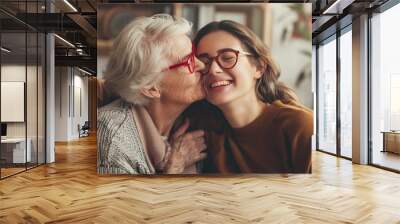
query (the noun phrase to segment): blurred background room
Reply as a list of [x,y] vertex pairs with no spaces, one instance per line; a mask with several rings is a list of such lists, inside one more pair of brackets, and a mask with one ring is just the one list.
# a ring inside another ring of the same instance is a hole
[[294,90],[303,104],[312,109],[313,107],[313,101],[311,67],[311,54],[312,50],[311,41],[311,3],[274,3],[270,4],[260,3],[239,4],[209,3],[196,4],[178,3],[173,4],[134,4],[102,4],[98,5],[98,12],[97,21],[98,27],[97,50],[98,55],[97,62],[97,77],[101,78],[107,64],[108,53],[111,48],[113,38],[121,31],[124,26],[137,17],[144,16],[149,16],[160,13],[165,13],[183,17],[192,22],[194,34],[203,26],[212,21],[229,20],[233,20],[249,27],[270,47],[273,57],[282,71],[280,79]]

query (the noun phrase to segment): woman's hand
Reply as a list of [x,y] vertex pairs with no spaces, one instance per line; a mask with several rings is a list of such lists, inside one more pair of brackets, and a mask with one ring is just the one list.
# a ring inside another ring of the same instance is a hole
[[189,121],[186,119],[183,125],[176,131],[172,137],[171,142],[171,151],[167,162],[165,167],[164,172],[170,174],[178,174],[183,172],[185,168],[192,165],[206,157],[206,153],[204,151],[206,148],[204,137],[204,131],[198,130],[191,132],[185,133],[189,126]]

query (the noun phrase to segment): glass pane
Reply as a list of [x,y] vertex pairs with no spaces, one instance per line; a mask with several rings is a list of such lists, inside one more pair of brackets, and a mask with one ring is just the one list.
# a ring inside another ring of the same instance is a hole
[[[8,49],[7,51],[2,50],[1,73],[1,121],[6,131],[1,141],[2,178],[21,171],[25,170],[25,162],[30,159],[30,149],[26,141],[25,99],[26,83],[26,34],[21,32],[22,33],[1,33],[1,43],[2,47]],[[28,152],[26,149],[27,144],[28,146]]]
[[319,46],[318,51],[318,98],[318,123],[319,127],[318,132],[318,149],[332,153],[336,153],[336,42],[335,37],[333,40],[325,44]]
[[[45,95],[45,78],[44,74],[45,54],[45,38],[43,34],[38,34],[35,30],[29,29],[22,23],[0,12],[1,28],[1,45],[6,50],[1,50],[1,72],[2,102],[1,113],[5,115],[1,118],[2,124],[2,140],[0,158],[0,167],[6,167],[1,172],[1,178],[7,176],[34,166],[45,161],[44,145],[45,111],[44,103]],[[29,16],[37,17],[27,14],[23,14],[26,12],[31,14],[44,12],[45,8],[45,0],[40,1],[1,1],[0,6],[10,12],[21,18],[30,18]]]
[[351,30],[340,37],[340,61],[341,65],[340,90],[340,109],[341,131],[341,155],[347,157],[352,158],[352,34]]
[[375,15],[371,20],[372,24],[372,77],[371,83],[372,93],[371,105],[372,137],[372,163],[398,170],[400,170],[400,107],[399,103],[400,89],[400,64],[398,60],[398,53],[400,50],[400,46],[398,42],[400,35],[399,29],[393,29],[400,20],[400,5],[397,5],[392,8],[380,14]]
[[[38,62],[38,36],[36,31],[28,29],[27,32],[27,69],[26,92],[27,90],[26,98],[27,128],[27,142],[28,146],[27,149],[31,151],[28,159],[27,166],[29,168],[37,166],[38,148],[37,138],[38,126],[38,110],[37,106],[38,102],[37,97],[38,99],[37,89],[38,91],[37,82],[37,76],[38,70],[37,66]],[[32,16],[32,14],[36,14],[39,10],[39,6],[37,1],[33,1],[31,2],[27,2],[26,12],[28,13],[28,19],[33,20],[37,20],[37,16]],[[37,23],[37,21],[33,21],[31,22]]]
[[31,32],[27,34],[28,42],[27,69],[27,93],[26,97],[27,105],[27,141],[29,145],[31,153],[30,153],[27,165],[28,167],[32,167],[37,165],[37,134],[38,130],[37,117],[38,113],[37,112],[37,97],[37,77],[38,69],[37,65],[38,61],[37,53],[38,55],[37,44],[38,38],[36,32]]

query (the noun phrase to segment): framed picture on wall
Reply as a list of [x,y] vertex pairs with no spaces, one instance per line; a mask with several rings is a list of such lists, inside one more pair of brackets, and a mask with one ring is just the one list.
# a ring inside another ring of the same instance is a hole
[[[98,54],[98,66],[105,69],[103,75],[98,81],[100,101],[97,119],[97,139],[98,145],[97,168],[98,174],[131,174],[135,175],[172,174],[213,174],[252,173],[311,173],[311,137],[313,133],[313,112],[300,103],[284,82],[278,84],[274,81],[280,76],[278,65],[274,63],[274,55],[268,53],[269,48],[263,37],[268,27],[273,28],[267,15],[270,5],[260,4],[233,5],[221,4],[193,4],[176,3],[163,6],[173,9],[168,13],[159,14],[159,8],[153,8],[148,4],[132,9],[132,15],[127,15],[127,5],[109,4],[99,5],[99,11],[104,17],[98,15],[100,29],[109,30],[113,20],[117,24],[126,23],[120,19],[130,17],[135,19],[124,27],[113,41],[113,46]],[[242,123],[229,115],[241,116],[255,110],[259,112]],[[289,63],[297,63],[303,55],[299,55]],[[143,16],[142,6],[147,12],[154,11],[148,16]],[[311,48],[311,40],[302,44]],[[285,94],[275,95],[275,88]],[[198,29],[194,30],[192,24],[198,24]],[[293,102],[298,108],[286,104]],[[292,76],[296,73],[288,73],[284,76]],[[283,119],[272,122],[272,118]],[[286,116],[272,116],[272,113]],[[121,15],[115,14],[120,9]]]
[[24,122],[24,115],[25,109],[24,105],[25,99],[25,82],[15,82],[1,81],[1,108],[5,108],[1,110],[1,122]]

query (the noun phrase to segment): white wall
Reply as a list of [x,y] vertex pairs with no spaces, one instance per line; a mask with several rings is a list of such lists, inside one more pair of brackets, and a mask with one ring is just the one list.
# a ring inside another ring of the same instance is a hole
[[[27,72],[30,85],[36,85],[36,81],[32,81],[30,75],[32,74],[36,75],[36,67],[27,65],[29,66],[14,64],[6,64],[1,66],[1,81],[10,81],[12,82],[16,81],[21,82],[26,82],[25,77]],[[7,137],[25,137],[25,130],[26,122],[7,122]],[[31,131],[29,130],[36,130],[36,119],[37,119],[36,114],[31,113],[27,113],[27,119],[29,123],[28,126],[28,138]],[[29,106],[37,108],[36,107],[36,88],[32,89],[33,88],[27,88],[28,92],[27,93],[27,100],[28,106],[31,102],[35,102],[34,104]],[[1,108],[1,110],[7,110],[7,108]],[[35,124],[31,124],[34,120]],[[30,110],[27,111],[30,112]]]
[[69,126],[68,122],[69,118],[69,98],[68,94],[70,81],[69,70],[67,67],[56,67],[55,70],[55,141],[68,141],[68,132]]
[[86,120],[88,122],[88,78],[83,76],[84,74],[75,68],[69,67],[56,67],[56,75],[55,108],[55,116],[56,124],[55,141],[67,141],[79,138],[78,128],[78,124],[82,126]]
[[[74,99],[74,102],[71,102],[71,105],[73,105],[71,117],[72,117],[71,122],[71,126],[72,128],[70,133],[72,137],[73,138],[77,138],[79,137],[78,128],[78,123],[81,127],[85,122],[86,121],[88,121],[88,79],[87,77],[83,77],[79,75],[75,75],[77,70],[75,70],[74,80],[73,84],[74,88],[73,96],[71,96],[71,99]],[[81,74],[83,73],[78,73]]]

